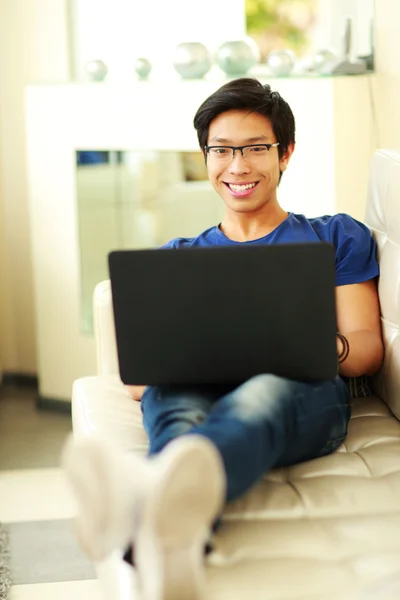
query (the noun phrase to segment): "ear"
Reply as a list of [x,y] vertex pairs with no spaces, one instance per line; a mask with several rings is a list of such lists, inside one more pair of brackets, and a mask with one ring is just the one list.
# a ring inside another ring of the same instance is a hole
[[291,142],[288,146],[287,150],[284,152],[280,160],[280,171],[283,172],[287,167],[295,148],[295,143]]

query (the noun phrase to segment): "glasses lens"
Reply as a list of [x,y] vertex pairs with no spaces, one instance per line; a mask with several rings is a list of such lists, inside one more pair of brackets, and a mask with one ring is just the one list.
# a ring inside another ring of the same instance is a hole
[[243,150],[244,156],[247,160],[251,160],[259,158],[264,156],[268,154],[268,150],[266,146],[264,145],[265,146],[259,145],[261,146],[249,146],[244,148]]
[[209,153],[212,159],[216,160],[220,162],[229,161],[233,158],[233,152],[232,148],[220,146],[221,147],[214,147],[210,148]]

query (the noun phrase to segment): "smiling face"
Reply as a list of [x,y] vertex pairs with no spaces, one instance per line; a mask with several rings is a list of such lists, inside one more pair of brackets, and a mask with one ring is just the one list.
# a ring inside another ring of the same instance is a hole
[[[223,200],[228,210],[237,213],[260,213],[277,203],[276,192],[281,174],[286,168],[294,148],[292,144],[280,159],[277,147],[272,147],[266,155],[262,152],[258,157],[256,153],[249,158],[245,159],[240,151],[236,151],[233,159],[228,162],[220,161],[210,154],[207,155],[207,167],[210,180],[214,188]],[[219,115],[212,121],[209,128],[208,146],[241,146],[255,144],[273,144],[278,142],[269,120],[264,116],[258,113],[238,110],[230,110]]]

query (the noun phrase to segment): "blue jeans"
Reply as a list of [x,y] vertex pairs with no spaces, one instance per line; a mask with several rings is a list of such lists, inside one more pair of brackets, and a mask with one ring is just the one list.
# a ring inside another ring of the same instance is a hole
[[298,382],[268,374],[255,376],[238,387],[207,385],[193,387],[177,386],[147,387],[142,398],[142,407],[144,426],[149,438],[151,455],[158,453],[172,440],[184,434],[199,434],[211,440],[221,454],[227,477],[227,503],[245,494],[270,468],[285,466],[331,454],[344,440],[350,415],[350,396],[347,386],[339,376],[333,381],[311,382]]

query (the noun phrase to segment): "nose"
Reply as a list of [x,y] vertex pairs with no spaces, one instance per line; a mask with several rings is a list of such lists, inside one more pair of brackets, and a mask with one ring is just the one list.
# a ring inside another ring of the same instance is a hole
[[242,153],[240,150],[236,150],[233,158],[230,163],[228,168],[230,173],[236,175],[242,174],[246,174],[251,172],[251,168],[248,162],[244,158]]

